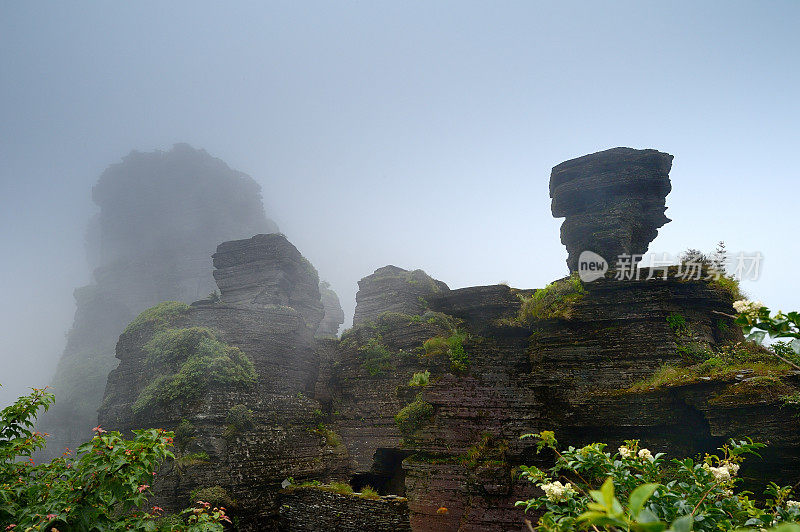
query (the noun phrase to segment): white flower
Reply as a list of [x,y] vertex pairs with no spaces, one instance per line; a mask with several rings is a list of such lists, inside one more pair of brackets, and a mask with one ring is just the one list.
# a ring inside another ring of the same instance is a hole
[[642,448],[638,453],[639,458],[645,459],[651,461],[655,460],[651,452],[647,449],[646,448]]
[[752,302],[744,299],[733,302],[733,307],[736,312],[742,314],[755,314],[765,305],[760,301]]
[[703,464],[703,469],[704,469],[712,474],[717,482],[722,482],[730,480],[734,476],[736,475],[739,469],[739,465],[734,463],[724,463],[717,467],[713,467],[708,464]]
[[787,500],[786,503],[787,509],[789,509],[800,510],[800,501],[791,500]]
[[549,501],[554,502],[560,502],[571,497],[577,493],[569,482],[565,485],[559,481],[555,481],[551,483],[542,484],[541,487]]
[[622,446],[618,448],[619,455],[623,458],[629,458],[633,456],[633,451],[629,448],[625,446]]

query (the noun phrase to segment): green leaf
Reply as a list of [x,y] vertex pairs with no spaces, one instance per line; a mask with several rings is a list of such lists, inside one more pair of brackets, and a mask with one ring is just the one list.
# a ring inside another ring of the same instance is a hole
[[650,483],[648,484],[644,484],[639,486],[632,491],[629,497],[629,511],[632,518],[636,519],[645,504],[659,486],[660,484]]
[[764,339],[766,336],[766,332],[760,331],[750,333],[747,337],[747,339],[756,343],[762,343]]
[[694,520],[691,515],[687,515],[677,519],[673,522],[669,532],[691,532],[693,529]]
[[613,509],[615,497],[614,494],[614,484],[612,478],[608,477],[601,487],[600,492],[602,496],[602,501],[598,501],[605,504],[606,508],[610,510]]
[[796,354],[800,354],[800,339],[796,338],[791,341],[790,345],[792,349]]

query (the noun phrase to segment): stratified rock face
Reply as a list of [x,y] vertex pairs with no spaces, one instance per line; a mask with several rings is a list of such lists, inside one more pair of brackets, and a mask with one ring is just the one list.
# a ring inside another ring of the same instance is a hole
[[189,302],[205,296],[215,288],[209,256],[220,242],[277,230],[275,223],[265,217],[259,185],[247,175],[229,168],[224,162],[185,144],[178,144],[171,151],[146,153],[134,152],[104,171],[93,190],[93,199],[101,211],[90,221],[86,241],[88,259],[93,272],[93,283],[75,292],[77,307],[74,323],[53,381],[57,402],[40,420],[38,428],[51,434],[44,458],[60,455],[65,447],[73,448],[90,437],[109,371],[115,366],[114,347],[121,332],[138,313],[160,301],[173,300]]
[[550,190],[553,217],[566,217],[561,229],[561,240],[569,252],[567,263],[571,272],[576,270],[579,255],[584,251],[592,251],[604,257],[613,269],[619,255],[644,254],[660,228],[670,221],[665,215],[665,199],[671,190],[669,177],[673,156],[651,149],[614,148],[567,161],[553,167],[550,180]]
[[286,306],[294,308],[302,314],[308,325],[316,329],[325,312],[320,297],[318,274],[316,270],[282,234],[274,233],[257,235],[247,239],[221,243],[213,257],[214,270],[213,275],[220,289],[222,302],[229,305],[262,308],[272,306]]
[[[335,434],[322,427],[321,404],[312,397],[320,365],[314,337],[322,314],[316,271],[282,235],[258,235],[254,238],[220,244],[213,260],[222,296],[219,301],[201,300],[185,308],[165,325],[163,320],[135,321],[120,338],[116,351],[121,365],[110,373],[99,421],[108,429],[121,430],[154,427],[177,430],[176,441],[177,461],[164,465],[154,486],[158,505],[172,512],[191,504],[191,490],[220,487],[237,503],[229,512],[239,519],[239,530],[274,530],[277,524],[281,484],[285,479],[348,480],[348,453]],[[252,362],[257,378],[250,386],[211,385],[190,401],[182,400],[183,395],[142,408],[136,404],[156,380],[177,370],[168,361],[156,364],[148,356],[148,344],[159,334],[173,334],[199,327],[212,332],[217,339],[240,350]],[[248,424],[236,426],[236,417],[247,411]],[[191,426],[191,436],[177,437],[186,431],[178,426]],[[205,453],[209,459],[195,460],[196,453]]]
[[324,316],[315,335],[319,338],[336,338],[340,326],[344,321],[344,314],[337,293],[330,288],[330,284],[325,281],[321,281],[319,287],[322,302],[324,309]]
[[449,290],[448,286],[443,282],[433,279],[421,270],[408,271],[398,267],[389,265],[378,269],[372,274],[358,281],[359,289],[356,295],[356,307],[353,321],[354,325],[367,321],[373,320],[381,314],[387,312],[397,312],[413,315],[422,313],[428,306],[427,301],[431,296]]
[[287,532],[313,532],[326,531],[349,532],[411,532],[406,498],[396,497],[384,497],[371,499],[363,498],[357,495],[339,494],[312,487],[288,490],[281,497],[279,530]]

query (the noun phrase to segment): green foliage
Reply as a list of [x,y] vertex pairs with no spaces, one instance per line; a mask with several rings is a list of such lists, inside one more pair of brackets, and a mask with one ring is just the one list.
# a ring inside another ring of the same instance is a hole
[[523,297],[521,306],[516,319],[510,320],[510,324],[517,324],[528,325],[537,320],[556,319],[570,319],[572,307],[577,301],[583,298],[586,292],[580,279],[576,273],[569,277],[554,282],[541,289],[537,290],[529,297]]
[[236,347],[229,346],[218,340],[208,328],[188,328],[184,329],[168,329],[157,334],[146,344],[145,349],[148,354],[148,363],[157,371],[176,371],[172,373],[161,373],[142,390],[133,406],[134,412],[138,413],[159,404],[176,403],[184,406],[200,397],[205,391],[214,386],[246,388],[254,384],[257,378],[253,365],[249,358]]
[[380,497],[379,493],[375,489],[370,486],[364,486],[361,491],[358,495],[364,498],[371,499],[379,499]]
[[463,346],[463,342],[467,339],[467,333],[455,329],[449,337],[437,336],[430,339],[424,342],[423,347],[427,356],[447,355],[451,362],[451,370],[455,372],[462,372],[467,370],[470,362],[467,354]]
[[208,454],[204,451],[197,452],[186,454],[176,458],[176,462],[180,468],[184,469],[188,467],[196,466],[208,463],[210,459]]
[[500,465],[506,463],[506,456],[508,449],[508,442],[503,439],[498,439],[491,434],[486,433],[482,435],[481,439],[467,451],[463,462],[466,467],[473,469],[479,465],[484,464],[493,464]]
[[417,372],[413,375],[408,384],[410,386],[426,386],[429,384],[430,376],[430,370],[426,370],[423,372]]
[[780,311],[773,316],[768,308],[759,302],[750,302],[745,300],[735,301],[734,306],[738,313],[735,323],[741,327],[749,340],[759,343],[763,342],[766,337],[773,338],[787,338],[790,346],[796,355],[800,355],[800,313],[794,312],[784,313]]
[[744,298],[744,294],[741,289],[739,281],[732,277],[725,275],[721,275],[718,277],[712,279],[711,283],[719,289],[729,294],[732,299],[739,300]]
[[433,417],[434,409],[431,404],[423,400],[422,393],[419,393],[413,402],[404,407],[395,417],[395,421],[402,434],[407,435],[413,434]]
[[682,314],[678,313],[671,313],[667,318],[667,322],[672,329],[678,334],[679,334],[686,330],[687,324],[685,318]]
[[392,365],[391,363],[393,356],[392,352],[376,338],[371,338],[367,343],[359,349],[359,353],[363,360],[362,367],[372,376],[378,376],[391,369]]
[[534,467],[523,466],[521,476],[536,484],[544,492],[543,496],[516,503],[526,511],[534,509],[541,514],[535,530],[564,532],[579,529],[614,531],[660,532],[666,530],[675,532],[732,530],[747,527],[761,529],[800,520],[800,502],[789,500],[792,489],[771,483],[766,488],[767,499],[762,506],[749,498],[750,492],[735,493],[738,483],[737,473],[746,455],[757,454],[762,445],[748,440],[730,441],[715,454],[697,458],[665,460],[662,453],[653,454],[636,440],[627,441],[613,454],[606,451],[606,444],[595,443],[579,448],[559,449],[552,433],[546,432],[547,442],[536,435],[525,435],[539,439],[538,449],[551,448],[557,457],[555,465],[546,472]]
[[746,341],[722,346],[713,351],[705,347],[689,353],[692,344],[683,348],[688,350],[681,353],[687,365],[665,365],[658,369],[652,377],[636,383],[629,388],[630,391],[643,391],[668,386],[676,386],[694,383],[702,380],[723,381],[731,380],[738,374],[746,373],[748,377],[780,377],[790,374],[792,368],[779,360],[771,350],[753,342]]
[[182,512],[186,519],[162,518],[160,508],[145,509],[150,496],[149,485],[164,459],[172,458],[172,433],[158,429],[134,430],[134,440],[124,440],[118,432],[108,432],[96,426],[94,439],[78,447],[73,457],[68,453],[47,463],[37,464],[30,458],[33,452],[44,447],[45,436],[32,430],[36,414],[41,409],[47,410],[54,400],[54,396],[44,390],[36,390],[0,412],[0,527],[4,530],[73,530],[114,531],[130,530],[151,531],[164,530],[223,531],[221,522],[229,520],[224,511],[205,503]]
[[317,435],[323,438],[326,444],[331,447],[337,447],[342,445],[342,441],[339,435],[332,430],[326,427],[323,423],[319,423],[316,428],[308,429],[312,433]]
[[188,313],[190,306],[184,303],[175,301],[166,301],[158,304],[140,313],[128,326],[125,330],[123,334],[129,334],[137,331],[146,326],[151,326],[156,330],[172,326],[178,319],[184,316]]

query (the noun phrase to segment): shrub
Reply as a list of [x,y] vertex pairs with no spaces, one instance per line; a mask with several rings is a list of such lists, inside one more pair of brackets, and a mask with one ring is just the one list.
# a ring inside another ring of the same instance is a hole
[[520,324],[529,324],[533,321],[549,319],[570,319],[572,304],[583,298],[586,292],[580,279],[576,274],[554,282],[541,289],[537,290],[529,297],[523,299],[517,318],[514,322]]
[[378,338],[371,338],[364,346],[359,349],[359,353],[363,360],[362,367],[372,376],[377,376],[391,369],[392,352],[386,346],[380,342]]
[[687,324],[685,319],[683,315],[679,313],[673,313],[668,316],[666,320],[670,327],[677,333],[681,333],[687,328]]
[[145,326],[152,326],[156,329],[166,328],[172,325],[180,318],[187,314],[190,307],[185,303],[174,301],[166,301],[158,304],[140,313],[125,329],[124,334],[128,334],[137,331]]
[[415,432],[431,419],[434,413],[434,409],[431,404],[423,400],[422,393],[419,393],[413,402],[404,407],[395,417],[396,423],[401,432],[405,435],[409,435]]
[[469,364],[469,359],[462,344],[467,337],[466,333],[454,330],[449,337],[445,337],[439,336],[431,338],[423,343],[423,347],[427,356],[447,355],[451,362],[451,369],[456,372],[467,371]]
[[30,457],[36,450],[45,447],[45,436],[32,430],[37,412],[41,409],[47,410],[54,401],[53,395],[43,390],[36,390],[30,395],[20,399],[0,412],[0,530],[180,530],[194,532],[223,530],[221,522],[230,521],[223,510],[205,503],[181,513],[186,519],[175,516],[161,516],[161,510],[146,504],[151,497],[150,484],[163,461],[174,456],[170,449],[174,434],[158,429],[134,430],[134,440],[124,440],[119,432],[108,432],[98,426],[94,428],[95,435],[92,440],[79,446],[72,457],[68,453],[47,463],[35,464]]
[[169,361],[168,366],[181,366],[176,373],[159,375],[142,390],[133,406],[133,412],[138,413],[158,404],[177,403],[184,406],[195,400],[212,386],[229,387],[248,387],[255,383],[257,377],[252,362],[238,348],[230,346],[214,338],[208,330],[193,328],[165,331],[166,335],[159,334],[154,338],[155,344],[147,343],[152,350],[156,344],[165,346],[165,351],[158,352],[154,350],[147,356],[157,360]]
[[326,445],[333,447],[339,447],[342,443],[340,436],[330,429],[326,427],[323,423],[319,423],[317,427],[307,430],[312,433],[322,437],[325,441]]
[[426,370],[423,372],[417,372],[413,375],[408,384],[410,386],[426,386],[429,384],[430,374],[430,370]]
[[375,489],[370,486],[364,486],[359,494],[362,498],[375,499],[379,499],[380,497],[379,493]]
[[[731,440],[715,454],[707,454],[703,457],[667,460],[661,454],[639,447],[639,440],[628,440],[613,454],[606,451],[606,444],[595,443],[579,448],[559,449],[553,433],[547,431],[524,436],[538,439],[537,451],[548,447],[557,457],[555,465],[546,472],[534,467],[521,466],[521,476],[539,487],[545,495],[516,503],[526,511],[534,509],[540,514],[536,531],[566,531],[580,529],[615,531],[623,530],[663,532],[671,525],[670,532],[696,531],[741,530],[744,526],[763,530],[784,523],[796,523],[800,518],[800,502],[789,500],[793,488],[770,483],[765,490],[766,503],[760,504],[749,498],[750,492],[734,493],[738,488],[737,472],[746,455],[755,454],[764,446],[749,440]],[[780,531],[795,532],[800,527],[780,528]]]

